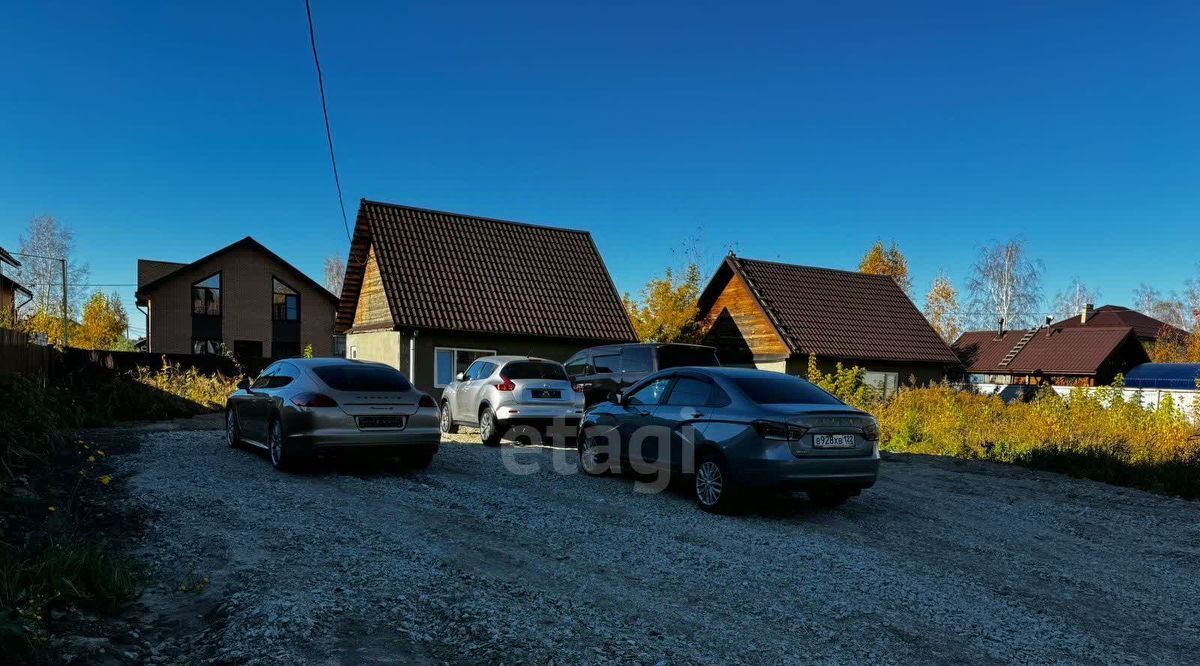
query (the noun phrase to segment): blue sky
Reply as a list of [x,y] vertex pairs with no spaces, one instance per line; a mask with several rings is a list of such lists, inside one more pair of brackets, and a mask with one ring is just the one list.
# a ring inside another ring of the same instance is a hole
[[[1104,302],[1127,303],[1141,281],[1170,291],[1197,274],[1200,197],[1200,47],[1197,3],[1003,2],[844,2],[373,3],[313,1],[338,156],[351,220],[359,197],[591,230],[620,289],[633,290],[671,261],[671,250],[698,229],[715,258],[732,243],[743,256],[851,269],[875,239],[896,240],[909,257],[918,302],[939,267],[961,287],[980,243],[1020,236],[1046,265],[1047,297],[1076,276],[1101,289]],[[30,215],[51,213],[72,227],[95,283],[132,283],[137,257],[185,261],[250,234],[320,280],[322,257],[348,249],[328,163],[302,0],[283,2],[130,3],[6,2],[0,27],[0,245],[12,248]]]

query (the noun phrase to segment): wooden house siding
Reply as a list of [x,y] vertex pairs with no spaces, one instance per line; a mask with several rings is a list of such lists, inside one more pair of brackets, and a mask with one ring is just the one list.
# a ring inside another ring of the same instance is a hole
[[758,360],[777,360],[787,358],[791,352],[740,275],[734,274],[706,313],[701,313],[701,331],[704,343],[717,348],[723,359],[741,359],[747,362]]
[[354,328],[376,328],[384,325],[389,328],[393,325],[393,319],[383,283],[376,256],[375,247],[371,246],[368,252],[363,278],[354,315],[353,324]]

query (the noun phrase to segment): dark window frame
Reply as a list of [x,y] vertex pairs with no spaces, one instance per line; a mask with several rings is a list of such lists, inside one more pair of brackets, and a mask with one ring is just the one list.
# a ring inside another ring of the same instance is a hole
[[[219,270],[191,283],[190,289],[191,311],[194,316],[217,317],[222,317],[224,310],[223,303],[224,289],[223,270]],[[198,286],[204,282],[216,276],[219,284],[215,289],[217,296],[216,302],[218,311],[214,314],[206,311],[202,312],[197,312],[196,295],[196,290],[212,290],[215,288]]]
[[[664,396],[660,405],[673,406],[692,406],[703,407],[712,406],[713,402],[713,389],[715,386],[714,382],[709,379],[692,375],[676,375],[668,391]],[[703,401],[698,404],[683,403],[675,404],[670,402],[675,394],[680,382],[685,380],[691,381],[706,385],[708,388],[707,393]]]
[[[191,337],[191,350],[193,355],[220,355],[221,353],[220,347],[224,344],[223,340],[218,338],[200,337]],[[197,351],[197,343],[214,343],[215,350],[211,351]]]
[[[299,322],[302,318],[302,301],[300,291],[284,280],[283,280],[272,274],[272,299],[271,303],[272,321],[294,321]],[[295,310],[295,319],[287,318],[287,298],[294,297],[296,305]],[[278,317],[277,304],[274,298],[278,295],[284,295],[284,317]],[[275,290],[277,282],[294,293],[289,294]]]

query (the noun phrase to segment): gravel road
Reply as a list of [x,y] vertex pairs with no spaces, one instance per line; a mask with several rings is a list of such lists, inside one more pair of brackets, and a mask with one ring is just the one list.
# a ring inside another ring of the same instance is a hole
[[[909,456],[888,457],[877,486],[838,510],[818,509],[803,499],[780,500],[731,518],[699,512],[684,493],[638,494],[632,480],[555,474],[555,455],[573,465],[573,455],[541,448],[491,448],[447,442],[429,470],[415,473],[372,463],[295,474],[275,473],[261,454],[227,448],[219,430],[130,433],[142,446],[115,459],[129,499],[152,517],[136,553],[149,563],[150,581],[138,610],[155,661],[370,663],[605,663],[1008,662],[1193,663],[1200,644],[1200,512],[1198,504],[1006,466]],[[541,468],[524,476],[505,471],[505,455]]]

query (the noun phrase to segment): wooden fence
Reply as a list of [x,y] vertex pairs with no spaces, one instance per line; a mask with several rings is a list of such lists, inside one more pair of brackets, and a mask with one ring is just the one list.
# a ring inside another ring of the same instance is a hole
[[25,332],[0,328],[0,374],[25,374],[45,379],[51,374],[59,359],[59,353],[51,347],[32,343]]

